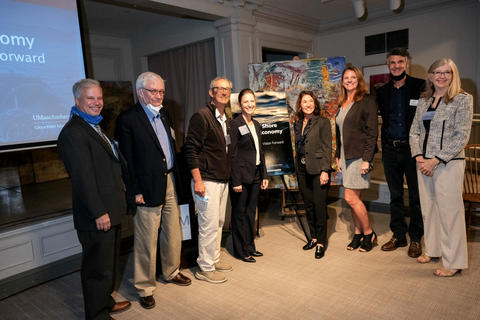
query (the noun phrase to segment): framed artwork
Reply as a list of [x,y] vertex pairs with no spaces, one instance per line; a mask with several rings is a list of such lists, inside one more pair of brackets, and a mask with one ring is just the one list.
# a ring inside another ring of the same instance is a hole
[[375,89],[390,81],[389,70],[387,64],[382,64],[380,65],[364,66],[362,71],[366,82],[369,85],[370,93],[375,94]]

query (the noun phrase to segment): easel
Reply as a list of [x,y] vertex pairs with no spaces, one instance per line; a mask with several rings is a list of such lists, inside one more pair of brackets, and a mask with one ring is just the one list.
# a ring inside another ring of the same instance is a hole
[[289,196],[290,195],[291,195],[291,199],[293,199],[293,203],[290,205],[294,207],[293,208],[295,212],[294,216],[298,219],[299,222],[304,234],[307,241],[308,243],[309,239],[309,236],[308,236],[302,220],[300,215],[298,213],[298,199],[294,199],[297,198],[293,196],[293,194],[288,187],[286,182],[285,179],[285,175],[281,175],[281,177],[286,193],[286,197],[288,200]]

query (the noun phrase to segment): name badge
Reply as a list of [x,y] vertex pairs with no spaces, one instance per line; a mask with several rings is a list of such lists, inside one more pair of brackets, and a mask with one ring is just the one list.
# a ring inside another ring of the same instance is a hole
[[431,120],[434,118],[435,112],[436,111],[428,111],[424,113],[422,117],[422,120],[428,120],[426,121]]
[[249,132],[249,130],[246,125],[244,125],[238,128],[242,136],[248,134]]
[[175,140],[175,132],[173,128],[171,127],[170,126],[171,135],[174,140]]
[[418,104],[418,102],[419,100],[414,99],[410,99],[410,106],[417,106]]
[[231,144],[231,140],[230,135],[225,135],[225,141],[227,146]]

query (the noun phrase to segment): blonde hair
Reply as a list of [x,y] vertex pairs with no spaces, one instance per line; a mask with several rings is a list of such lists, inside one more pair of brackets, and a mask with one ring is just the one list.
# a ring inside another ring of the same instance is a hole
[[343,72],[342,73],[341,84],[340,82],[341,88],[341,92],[339,98],[339,103],[340,105],[344,103],[347,99],[347,95],[346,90],[343,85],[343,81],[345,73],[350,70],[354,72],[356,76],[358,84],[356,90],[354,97],[354,101],[356,102],[361,100],[368,92],[368,88],[363,76],[362,72],[356,67],[351,64],[347,64]]
[[[457,66],[452,59],[448,58],[444,58],[434,61],[428,70],[428,74],[432,74],[438,67],[448,65],[452,72],[452,78],[447,91],[442,98],[445,103],[448,103],[452,101],[457,94],[465,92],[461,87],[460,77]],[[435,90],[434,86],[429,76],[427,78],[425,90],[420,96],[426,99],[430,99],[432,97]]]

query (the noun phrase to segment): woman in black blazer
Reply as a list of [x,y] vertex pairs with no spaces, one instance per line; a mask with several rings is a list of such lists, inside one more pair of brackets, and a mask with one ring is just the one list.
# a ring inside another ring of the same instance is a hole
[[231,124],[231,145],[232,155],[231,184],[233,191],[231,194],[232,206],[232,235],[234,254],[237,258],[241,259],[246,262],[255,262],[255,257],[263,256],[262,253],[256,250],[254,242],[254,230],[256,209],[259,190],[267,188],[268,184],[267,174],[261,139],[261,126],[256,120],[252,119],[256,106],[255,95],[251,89],[243,89],[239,94],[238,99],[242,113],[234,119]]
[[347,65],[342,74],[342,87],[339,99],[340,105],[336,117],[336,139],[337,143],[336,158],[338,171],[342,172],[342,179],[345,192],[344,196],[345,200],[351,207],[355,232],[353,239],[347,246],[347,250],[353,250],[359,247],[362,252],[370,251],[376,242],[376,235],[370,225],[366,207],[360,198],[362,189],[367,189],[370,185],[370,174],[378,136],[378,123],[377,108],[375,100],[372,96],[367,95],[368,90],[361,71],[352,65]]
[[320,105],[318,100],[314,93],[310,91],[302,91],[299,95],[296,104],[296,122],[294,126],[295,136],[296,162],[296,166],[299,188],[303,198],[310,231],[310,240],[303,248],[305,251],[316,247],[315,258],[319,259],[323,257],[325,253],[326,244],[327,210],[327,198],[330,178],[332,146],[332,135],[330,121],[320,115]]

